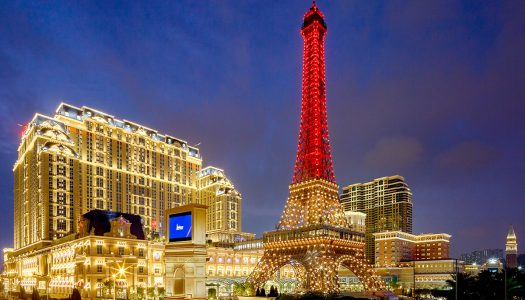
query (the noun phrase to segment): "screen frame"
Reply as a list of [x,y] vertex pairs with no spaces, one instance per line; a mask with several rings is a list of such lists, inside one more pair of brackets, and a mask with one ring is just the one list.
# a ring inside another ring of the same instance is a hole
[[[168,241],[170,242],[191,241],[193,238],[193,229],[194,231],[193,224],[193,212],[191,211],[186,211],[188,212],[175,213],[168,215],[168,223],[169,227],[168,232]],[[189,215],[190,216],[191,224],[190,223],[191,228],[191,232],[189,237],[171,238],[172,229],[171,226],[171,219],[175,217],[187,216]]]

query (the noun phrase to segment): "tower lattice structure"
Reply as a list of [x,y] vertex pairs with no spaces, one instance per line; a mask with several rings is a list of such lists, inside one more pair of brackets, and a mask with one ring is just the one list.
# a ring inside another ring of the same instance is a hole
[[292,266],[299,281],[298,290],[310,291],[335,292],[339,290],[338,270],[342,265],[354,273],[361,281],[365,290],[382,290],[384,286],[364,257],[364,233],[351,231],[339,201],[338,189],[333,170],[327,121],[325,59],[324,42],[327,30],[323,13],[316,7],[315,2],[305,15],[301,31],[304,42],[301,116],[298,145],[295,168],[289,196],[276,231],[263,233],[264,255],[250,276],[248,280],[258,286],[262,285],[269,279],[283,266],[288,264]]

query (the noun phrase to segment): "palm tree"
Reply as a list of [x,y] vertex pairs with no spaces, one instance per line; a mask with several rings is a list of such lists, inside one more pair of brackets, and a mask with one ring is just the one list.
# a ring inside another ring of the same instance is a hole
[[144,288],[142,287],[137,287],[136,291],[137,295],[138,300],[139,299],[143,299],[144,295]]
[[513,299],[525,299],[525,273],[521,272],[516,269],[508,269],[507,283],[507,292],[508,298]]

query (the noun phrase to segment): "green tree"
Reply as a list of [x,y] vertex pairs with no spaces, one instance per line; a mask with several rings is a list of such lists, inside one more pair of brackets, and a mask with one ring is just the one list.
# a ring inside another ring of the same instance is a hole
[[255,295],[255,291],[253,286],[251,283],[245,282],[236,282],[238,283],[234,283],[233,290],[233,294],[236,296],[253,296]]
[[254,286],[250,283],[246,282],[244,283],[245,287],[245,294],[243,295],[248,296],[254,296],[255,292]]
[[155,296],[155,287],[148,287],[147,290],[147,297],[150,298],[154,298]]
[[107,297],[112,296],[110,295],[115,283],[113,279],[108,279],[103,282],[103,294],[107,296]]
[[165,288],[163,287],[158,287],[157,290],[157,294],[158,292],[159,299],[164,299],[165,292]]
[[525,273],[522,272],[516,269],[509,269],[507,276],[507,294],[509,299],[525,299]]
[[137,287],[136,292],[138,300],[139,299],[143,299],[144,297],[144,288],[142,287]]
[[[504,277],[504,273],[496,272],[492,272],[485,270],[478,274],[476,283],[472,291],[476,295],[476,299],[485,300],[500,300],[504,299],[504,292],[505,286]],[[459,290],[461,291],[461,287]]]
[[244,283],[235,282],[233,286],[233,294],[236,296],[244,296],[245,292],[245,287]]
[[[459,273],[457,278],[458,282],[458,298],[466,300],[474,299],[478,299],[473,291],[475,287],[476,282],[476,278],[468,274]],[[454,299],[455,295],[456,283],[456,275],[452,275],[453,280],[447,280],[447,284],[452,288],[450,292],[449,299]]]

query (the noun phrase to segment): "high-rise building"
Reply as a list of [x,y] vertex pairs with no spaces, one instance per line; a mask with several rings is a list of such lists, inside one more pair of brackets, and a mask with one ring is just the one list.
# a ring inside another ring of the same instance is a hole
[[402,176],[396,175],[395,176],[381,177],[365,183],[356,183],[343,187],[343,192],[340,198],[344,211],[352,211],[366,213],[366,257],[370,263],[375,263],[375,250],[374,233],[386,231],[400,231],[408,233],[412,233],[412,194],[407,184]]
[[236,241],[253,238],[255,235],[251,233],[243,233],[241,227],[241,205],[242,197],[231,181],[225,174],[224,170],[210,166],[202,169],[198,174],[198,178],[199,202],[208,206],[207,213],[206,230],[207,238],[213,242],[223,242],[232,243]]
[[25,127],[18,150],[18,158],[14,165],[14,249],[42,247],[54,240],[75,232],[78,218],[83,214],[93,209],[115,211],[142,215],[146,230],[162,231],[164,209],[196,201],[197,193],[196,175],[201,170],[201,158],[198,149],[191,146],[185,141],[132,122],[118,119],[113,116],[88,107],[78,107],[61,103],[53,116],[36,114],[30,123]]
[[517,263],[517,243],[516,236],[514,230],[512,226],[510,226],[506,242],[506,248],[505,252],[506,256],[506,267],[509,268],[517,268],[518,264]]

